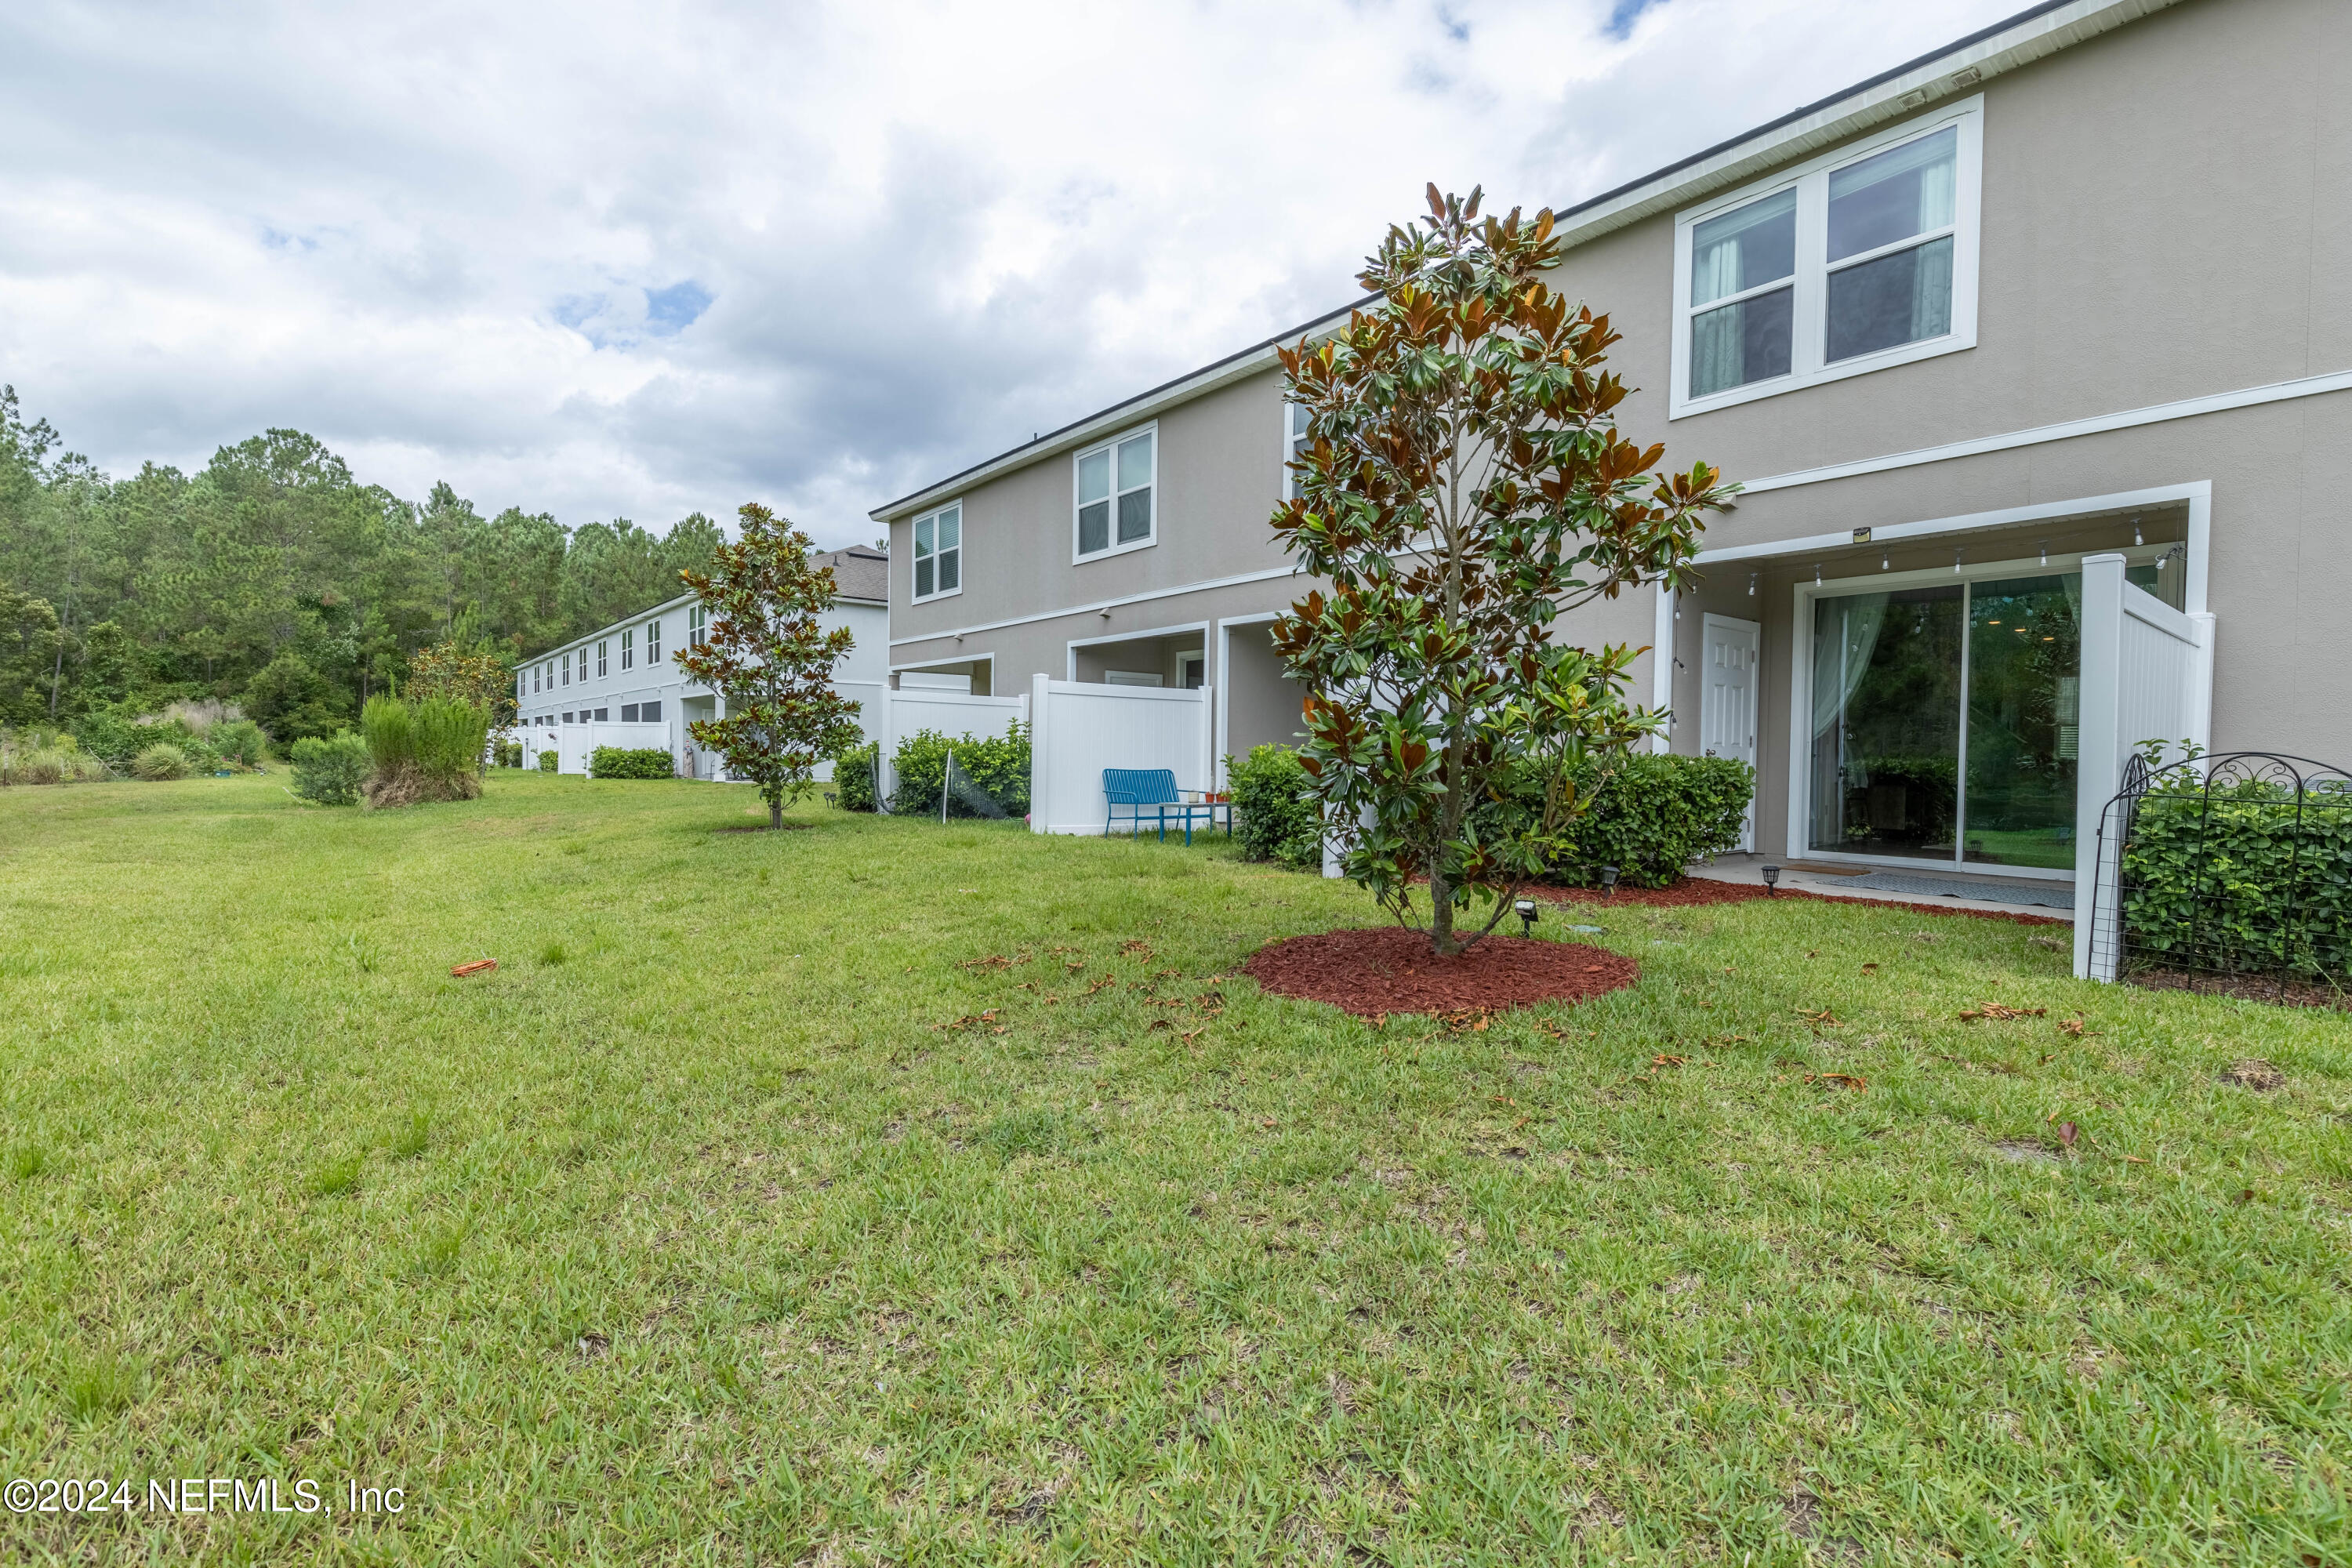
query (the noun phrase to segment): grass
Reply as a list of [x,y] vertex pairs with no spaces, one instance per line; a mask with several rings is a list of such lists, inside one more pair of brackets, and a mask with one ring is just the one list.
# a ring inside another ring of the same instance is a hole
[[[9,1476],[308,1478],[338,1513],[0,1517],[12,1560],[264,1563],[1643,1562],[2346,1563],[2349,1041],[2340,1017],[2075,984],[2062,949],[2031,928],[1818,901],[1601,913],[1601,941],[1642,961],[1639,986],[1575,1009],[1535,1008],[1463,1033],[1406,1018],[1378,1030],[1234,977],[1264,941],[1372,918],[1353,889],[1186,849],[796,810],[810,832],[717,834],[761,812],[744,789],[504,773],[480,801],[373,814],[296,807],[268,777],[0,793],[0,1462]],[[2238,1057],[2274,1061],[2286,1083],[2266,1094],[2218,1079]],[[340,1512],[347,1485],[404,1489],[399,1514]],[[1959,1022],[1986,1000],[2047,1016]]]

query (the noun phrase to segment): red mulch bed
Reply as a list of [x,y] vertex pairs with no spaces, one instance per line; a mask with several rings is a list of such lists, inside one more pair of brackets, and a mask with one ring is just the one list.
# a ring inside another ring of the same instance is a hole
[[[1769,893],[1763,886],[1686,877],[1663,889],[1618,888],[1612,899],[1606,899],[1599,889],[1534,885],[1522,889],[1525,894],[1560,902],[1675,907],[1738,902],[1764,899]],[[1933,904],[1869,897],[1835,898],[1804,889],[1787,889],[1771,895],[1780,900],[1811,900],[1840,904],[1864,903],[1935,915],[1970,917],[2031,925],[2072,924],[2063,919],[2029,913],[1958,909]]]
[[1640,973],[1633,960],[1586,943],[1488,935],[1462,954],[1442,959],[1431,954],[1427,936],[1401,927],[1339,931],[1288,939],[1260,949],[1243,967],[1266,992],[1329,1003],[1359,1016],[1447,1012],[1521,1005],[1547,1000],[1580,1000],[1630,985]]

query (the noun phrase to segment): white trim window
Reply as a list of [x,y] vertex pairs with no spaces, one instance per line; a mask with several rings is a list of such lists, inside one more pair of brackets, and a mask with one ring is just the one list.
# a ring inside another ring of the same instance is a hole
[[534,665],[530,672],[530,690],[534,695],[541,690],[543,666]]
[[707,614],[704,606],[698,604],[689,607],[688,632],[688,642],[690,647],[700,646],[707,641]]
[[597,678],[602,679],[607,675],[608,648],[606,640],[600,639],[595,646],[595,669]]
[[634,667],[634,628],[625,628],[620,635],[620,668],[625,672]]
[[1074,455],[1074,561],[1082,561],[1147,547],[1156,543],[1156,426],[1148,426]]
[[1981,100],[1972,99],[1680,214],[1676,226],[1672,416],[1677,417],[1975,346],[1981,160]]
[[657,667],[661,658],[661,621],[657,617],[646,623],[646,660],[648,668]]
[[916,518],[912,526],[911,598],[916,603],[959,595],[961,591],[961,500]]
[[1310,443],[1309,425],[1312,413],[1306,405],[1285,402],[1284,406],[1284,479],[1282,493],[1284,500],[1297,500],[1301,493],[1300,476],[1288,466],[1302,459]]
[[572,683],[572,653],[566,650],[560,655],[561,685],[567,687]]

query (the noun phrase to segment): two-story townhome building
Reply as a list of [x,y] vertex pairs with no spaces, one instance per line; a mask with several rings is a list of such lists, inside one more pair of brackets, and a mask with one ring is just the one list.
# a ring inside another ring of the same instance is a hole
[[[1635,595],[1578,613],[1560,636],[1647,646],[1636,695],[1672,710],[1671,750],[1744,756],[1759,771],[1750,846],[1769,856],[2027,878],[2069,875],[2078,841],[2078,796],[2112,782],[2078,780],[2085,560],[2103,588],[2120,572],[2202,653],[2181,665],[2183,727],[2212,749],[2269,749],[2352,763],[2352,704],[2336,668],[2352,595],[2352,538],[2338,467],[2352,445],[2352,102],[2336,79],[2352,54],[2352,6],[2336,0],[2055,0],[1562,213],[1561,291],[1609,314],[1623,337],[1612,363],[1636,390],[1618,416],[1635,439],[1663,439],[1675,468],[1704,458],[1746,488],[1706,534],[1701,584],[1682,597]],[[892,671],[949,672],[1010,691],[1041,670],[1061,679],[1212,686],[1221,754],[1294,734],[1298,706],[1268,643],[1266,623],[1303,591],[1269,531],[1294,434],[1269,341],[888,503]],[[1276,341],[1327,331],[1345,310]]]
[[[517,671],[518,727],[525,766],[537,766],[541,752],[555,753],[562,772],[583,773],[597,745],[667,750],[682,777],[711,779],[722,776],[719,757],[692,742],[687,725],[724,716],[724,700],[678,669],[673,656],[703,638],[704,609],[691,595],[674,598],[540,655]],[[832,568],[836,586],[836,604],[818,617],[824,629],[847,626],[856,640],[835,671],[834,687],[841,695],[860,701],[869,729],[887,679],[888,560],[876,549],[854,548],[812,556],[812,566]]]

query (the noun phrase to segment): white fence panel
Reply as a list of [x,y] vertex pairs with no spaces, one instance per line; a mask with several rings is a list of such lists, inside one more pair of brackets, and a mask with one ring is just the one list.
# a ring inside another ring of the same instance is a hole
[[658,750],[668,753],[671,748],[669,726],[662,722],[646,723],[595,722],[558,727],[556,731],[559,773],[586,774],[593,752],[600,747]]
[[2209,741],[2214,617],[2185,615],[2126,582],[2122,554],[2087,556],[2083,563],[2076,843],[2074,970],[2078,976],[2112,981],[2115,954],[2120,952],[2120,846],[2099,837],[2105,805],[2120,788],[2125,763],[2143,742],[2159,740],[2176,743],[2162,760],[2174,762],[2180,740],[2204,746]]
[[1053,680],[1041,674],[1034,678],[1030,700],[1034,723],[1031,828],[1040,833],[1097,834],[1104,833],[1108,812],[1101,777],[1105,769],[1171,769],[1179,789],[1200,790],[1214,787],[1213,689],[1171,689],[1112,686]]
[[882,690],[876,721],[866,729],[869,739],[879,739],[885,795],[895,794],[897,783],[893,760],[899,743],[925,729],[951,737],[970,735],[982,740],[1003,736],[1014,721],[1028,722],[1031,703],[1026,694],[1007,697],[980,696],[941,689],[903,689]]

